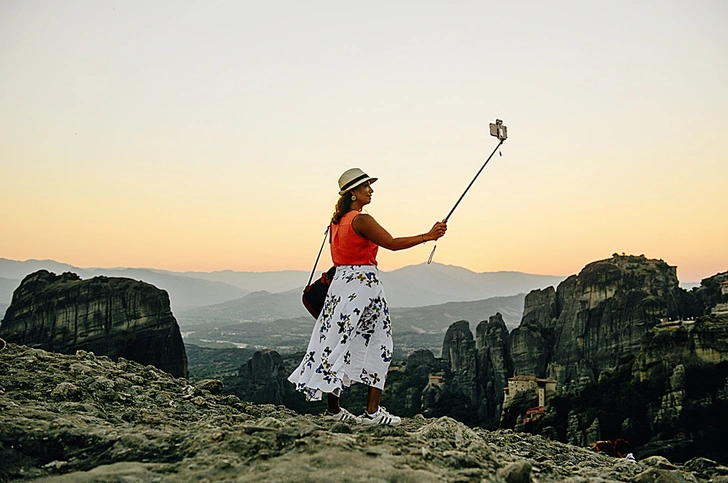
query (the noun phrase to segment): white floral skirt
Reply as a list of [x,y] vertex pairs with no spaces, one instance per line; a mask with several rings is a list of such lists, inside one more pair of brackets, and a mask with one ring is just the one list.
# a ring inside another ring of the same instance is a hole
[[389,311],[377,267],[373,265],[346,265],[338,267],[327,294],[323,309],[315,324],[305,357],[288,379],[297,389],[305,394],[308,400],[320,400],[323,393],[333,393],[338,396],[343,388],[357,382],[383,389],[393,349]]

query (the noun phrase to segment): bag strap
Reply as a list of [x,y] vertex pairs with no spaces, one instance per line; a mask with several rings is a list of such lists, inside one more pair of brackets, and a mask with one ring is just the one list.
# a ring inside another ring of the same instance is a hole
[[312,280],[319,261],[321,255],[326,241],[326,239],[330,229],[330,224],[326,229],[324,233],[324,235],[322,243],[314,265],[308,282],[306,286],[310,285]]

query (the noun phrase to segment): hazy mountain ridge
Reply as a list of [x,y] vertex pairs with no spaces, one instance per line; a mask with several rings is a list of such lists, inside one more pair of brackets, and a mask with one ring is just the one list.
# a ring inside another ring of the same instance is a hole
[[[179,311],[176,316],[183,328],[192,323],[204,322],[222,324],[228,323],[269,322],[302,317],[312,319],[301,303],[301,293],[297,290],[278,293],[270,293],[263,291],[254,292],[243,297],[218,304]],[[498,311],[502,313],[508,327],[515,328],[520,321],[525,293],[515,295],[495,297],[480,300],[457,302],[448,302],[415,307],[392,307],[391,317],[394,322],[404,320],[425,331],[444,332],[452,321],[459,320],[466,320],[476,323]],[[409,325],[401,327],[409,329]]]
[[[238,272],[229,270],[216,272],[175,272],[144,268],[81,268],[51,260],[35,260],[19,261],[0,258],[0,277],[9,281],[0,284],[0,304],[9,304],[14,290],[25,276],[42,268],[58,274],[68,271],[75,273],[85,279],[100,275],[130,278],[147,282],[167,291],[170,295],[173,310],[183,310],[217,304],[243,297],[249,293],[259,291],[278,293],[293,291],[300,293],[311,272],[293,270],[270,272]],[[557,284],[565,277],[527,274],[519,272],[490,272],[476,273],[464,268],[434,263],[406,267],[381,273],[390,307],[413,307],[433,305],[448,302],[473,301],[499,296],[507,296],[528,292],[533,289]]]
[[257,291],[238,298],[217,304],[180,311],[177,316],[184,320],[181,324],[191,321],[204,321],[216,323],[247,322],[267,322],[282,319],[289,319],[308,315],[301,301],[301,292],[296,290],[279,293],[272,293],[265,291]]
[[247,272],[228,270],[223,271],[207,272],[170,272],[162,271],[166,273],[214,282],[220,282],[237,287],[247,292],[264,291],[275,293],[282,292],[303,287],[311,273],[299,270],[290,270],[263,272]]
[[467,320],[475,325],[482,320],[487,320],[489,316],[497,312],[502,314],[506,325],[509,329],[517,327],[520,321],[525,294],[518,294],[506,297],[494,297],[482,300],[462,302],[451,302],[421,307],[406,307],[394,308],[392,312],[393,323],[400,326],[400,330],[405,331],[404,324],[400,323],[406,321],[417,328],[432,332],[444,333],[452,322],[460,320]]
[[243,296],[246,292],[237,287],[220,282],[194,279],[176,274],[141,268],[80,268],[50,260],[29,260],[22,262],[0,258],[0,276],[10,282],[0,282],[0,304],[10,305],[13,292],[27,275],[42,269],[58,274],[69,272],[75,273],[83,279],[88,279],[98,276],[121,277],[144,281],[168,292],[173,311],[214,304]]
[[[245,347],[252,346],[272,348],[282,353],[287,353],[305,350],[315,320],[302,307],[298,290],[275,294],[257,292],[235,300],[215,305],[177,312],[176,317],[182,330],[186,344],[194,344],[206,347]],[[475,325],[496,313],[501,313],[509,329],[516,327],[520,321],[525,293],[504,297],[495,297],[483,300],[463,302],[451,302],[421,307],[391,307],[391,313],[397,357],[404,357],[416,349],[427,348],[438,355],[442,344],[442,337],[449,325],[458,320],[467,320]]]
[[[270,346],[282,352],[299,350],[309,336],[313,320],[303,307],[300,299],[303,283],[308,280],[309,273],[292,271],[274,272],[237,272],[229,271],[206,273],[188,272],[184,274],[150,269],[114,268],[107,269],[95,268],[81,269],[51,260],[14,261],[0,258],[0,315],[4,314],[20,281],[29,273],[43,268],[56,273],[73,272],[86,279],[101,275],[142,280],[168,292],[173,312],[185,334],[185,342],[214,347]],[[463,268],[436,264],[422,264],[388,272],[381,272],[399,341],[399,355],[405,355],[415,348],[426,347],[438,352],[442,334],[449,324],[457,320],[466,320],[476,323],[499,311],[510,328],[518,324],[522,310],[524,293],[562,278],[512,272],[476,273]],[[501,300],[493,300],[492,292],[508,296]],[[277,292],[273,290],[290,287],[287,291]]]
[[506,271],[477,273],[464,268],[450,265],[422,263],[418,265],[409,266],[389,272],[382,272],[382,278],[390,305],[394,307],[411,307],[433,305],[448,302],[475,301],[500,296],[509,296],[521,293],[526,293],[534,289],[556,285],[566,278],[561,276],[538,275]]

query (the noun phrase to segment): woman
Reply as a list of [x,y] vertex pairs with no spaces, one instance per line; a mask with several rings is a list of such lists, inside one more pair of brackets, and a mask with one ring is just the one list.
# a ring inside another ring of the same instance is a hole
[[[288,380],[296,385],[296,389],[305,393],[308,400],[320,400],[323,393],[327,394],[328,407],[325,414],[326,418],[335,421],[351,420],[364,424],[400,424],[400,418],[390,414],[379,404],[392,354],[391,323],[382,285],[379,279],[376,256],[380,246],[390,250],[401,250],[441,238],[448,228],[445,222],[437,222],[426,234],[394,238],[368,214],[361,213],[363,207],[371,202],[373,191],[371,185],[378,179],[370,177],[357,167],[343,173],[339,180],[339,198],[330,224],[330,237],[331,253],[336,272],[329,289],[323,309],[315,325],[304,359]],[[369,385],[366,412],[359,418],[340,406],[340,395],[343,388],[355,382]]]

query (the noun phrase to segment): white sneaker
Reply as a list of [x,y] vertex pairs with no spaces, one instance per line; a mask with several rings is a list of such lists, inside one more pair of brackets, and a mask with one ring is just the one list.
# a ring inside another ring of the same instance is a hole
[[335,422],[336,421],[351,421],[360,424],[362,423],[362,419],[359,417],[352,414],[344,408],[340,408],[340,411],[337,413],[330,413],[327,409],[324,414],[324,418],[329,421]]
[[363,415],[360,417],[362,424],[367,425],[379,425],[377,424],[390,425],[395,426],[401,424],[401,418],[390,414],[386,410],[383,406],[380,406],[375,414],[371,415],[365,411]]

